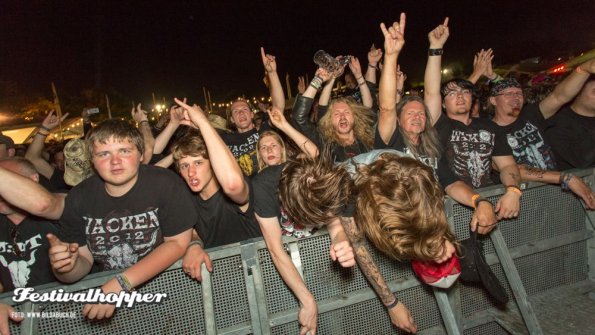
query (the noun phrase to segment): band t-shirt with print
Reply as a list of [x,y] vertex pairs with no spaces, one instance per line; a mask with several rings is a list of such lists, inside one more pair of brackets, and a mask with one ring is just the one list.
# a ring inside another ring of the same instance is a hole
[[175,236],[193,227],[197,220],[197,214],[192,204],[191,193],[180,177],[170,170],[153,166],[140,165],[137,182],[124,196],[112,197],[106,192],[103,180],[97,175],[90,177],[72,189],[66,198],[64,211],[61,220],[61,240],[70,243],[76,242],[81,246],[87,245],[95,260],[105,270],[120,269],[132,266],[160,245],[165,237]]
[[252,185],[254,189],[254,212],[263,218],[268,218],[277,217],[281,227],[282,235],[287,236],[292,236],[297,238],[306,237],[312,235],[313,229],[307,228],[287,215],[281,206],[278,194],[278,187],[282,171],[285,163],[279,165],[267,167],[254,177],[252,181]]
[[448,118],[446,115],[442,114],[439,118],[435,126],[438,131],[440,139],[445,150],[444,152],[448,160],[451,170],[463,181],[475,188],[485,187],[494,184],[490,176],[492,169],[492,157],[497,156],[507,156],[512,154],[505,137],[494,125],[490,120],[478,118],[471,118],[471,123],[466,125],[459,121]]
[[240,133],[228,133],[220,134],[223,140],[235,158],[241,168],[245,176],[254,176],[258,171],[257,152],[257,144],[259,137],[259,133],[255,128],[246,132]]
[[375,134],[374,149],[394,149],[412,157],[418,160],[433,169],[435,178],[438,180],[443,190],[453,183],[459,180],[457,176],[452,171],[449,166],[445,155],[441,155],[439,158],[433,157],[429,157],[425,155],[414,155],[407,145],[400,130],[397,127],[389,140],[388,144],[385,144],[382,139],[379,132],[378,127],[376,127]]
[[48,233],[57,234],[58,230],[58,225],[54,222],[34,217],[26,217],[20,224],[16,225],[9,220],[5,215],[0,215],[0,280],[6,292],[21,287],[31,287],[55,281],[48,255],[49,243],[46,236]]
[[538,103],[533,103],[525,106],[515,121],[509,125],[505,126],[500,126],[494,123],[506,136],[506,140],[512,151],[516,163],[545,170],[556,170],[557,168],[553,151],[550,145],[544,139],[545,130],[547,126],[546,121],[541,112]]

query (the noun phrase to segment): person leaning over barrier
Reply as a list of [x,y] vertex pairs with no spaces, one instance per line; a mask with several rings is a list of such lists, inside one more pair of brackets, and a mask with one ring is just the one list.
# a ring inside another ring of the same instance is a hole
[[[2,291],[6,292],[22,287],[31,287],[55,281],[48,255],[49,243],[45,236],[48,232],[56,234],[58,227],[54,221],[59,218],[61,210],[59,204],[63,202],[64,194],[51,194],[38,184],[39,175],[34,166],[30,161],[20,157],[0,158],[0,246],[0,266]],[[0,304],[0,334],[9,334],[8,319],[15,321],[21,321],[20,317],[14,314],[15,310],[9,305]],[[38,194],[35,198],[28,196],[24,199],[22,192],[26,194]]]
[[[105,270],[119,269],[123,271],[100,287],[104,293],[129,292],[166,269],[183,256],[191,238],[191,229],[197,218],[192,205],[190,193],[179,177],[169,170],[148,165],[140,165],[143,158],[143,139],[139,131],[126,121],[111,119],[99,123],[90,133],[87,139],[92,162],[97,173],[74,187],[63,202],[60,219],[61,226],[60,239],[52,234],[47,235],[51,245],[49,255],[54,273],[59,280],[66,283],[76,282],[89,273],[95,261]],[[83,315],[90,319],[110,318],[116,309],[114,304],[86,304],[83,309]]]
[[398,69],[397,60],[404,43],[404,31],[396,31],[396,24],[387,29],[381,26],[385,39],[384,45],[385,49],[384,64],[379,86],[379,119],[376,129],[374,148],[378,149],[391,148],[411,155],[433,169],[434,173],[443,189],[451,198],[464,205],[474,208],[474,212],[471,222],[471,230],[475,231],[479,228],[478,233],[487,234],[494,228],[497,221],[491,203],[474,192],[472,188],[459,179],[449,168],[445,155],[443,155],[436,130],[432,126],[432,121],[429,111],[422,98],[417,96],[406,96],[399,101],[397,73]]
[[201,263],[205,263],[208,270],[212,272],[212,265],[209,257],[203,248],[210,248],[237,242],[256,237],[262,236],[253,213],[253,201],[252,190],[232,154],[209,121],[207,116],[198,105],[191,106],[180,100],[174,100],[183,110],[184,122],[190,121],[199,130],[190,132],[185,136],[177,141],[173,149],[173,158],[178,171],[194,195],[193,204],[198,215],[194,229],[195,233],[184,257],[183,264],[184,271],[193,278],[201,281]]

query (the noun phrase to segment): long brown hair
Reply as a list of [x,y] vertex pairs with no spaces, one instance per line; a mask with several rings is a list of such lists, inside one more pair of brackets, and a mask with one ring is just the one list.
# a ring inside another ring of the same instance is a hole
[[437,131],[432,125],[432,120],[428,108],[422,97],[408,95],[403,97],[396,107],[397,117],[399,119],[406,104],[416,101],[423,104],[426,122],[425,123],[425,129],[419,136],[419,143],[416,145],[411,142],[400,126],[398,128],[402,135],[405,143],[415,156],[425,155],[425,156],[439,159],[441,152],[441,147]]
[[381,158],[369,165],[359,167],[355,180],[355,191],[357,195],[355,219],[357,223],[376,247],[391,257],[401,261],[415,259],[425,261],[434,260],[442,253],[445,239],[454,243],[455,237],[448,225],[444,209],[443,194],[435,178],[431,168],[412,158],[399,156],[392,154],[384,154]]
[[343,165],[333,165],[330,149],[326,148],[317,158],[303,156],[288,161],[282,172],[279,184],[279,195],[282,206],[288,215],[296,221],[307,227],[319,227],[327,224],[341,214],[350,197],[351,189],[351,177]]

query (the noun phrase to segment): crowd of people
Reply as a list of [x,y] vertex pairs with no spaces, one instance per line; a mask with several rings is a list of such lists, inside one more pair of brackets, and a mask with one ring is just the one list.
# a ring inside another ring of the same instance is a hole
[[[580,198],[588,209],[595,209],[595,193],[568,169],[595,168],[595,59],[578,66],[540,100],[525,104],[524,88],[513,76],[502,77],[492,70],[493,51],[483,49],[474,56],[474,72],[467,78],[457,78],[442,82],[441,61],[449,35],[448,18],[428,33],[429,48],[422,96],[403,94],[406,76],[397,61],[405,43],[406,17],[403,13],[397,23],[379,26],[384,38],[384,50],[371,48],[365,73],[357,58],[351,57],[345,77],[348,89],[342,96],[333,96],[333,88],[342,73],[319,68],[308,86],[301,77],[294,106],[288,115],[275,57],[260,50],[272,104],[257,116],[248,100],[233,101],[225,119],[205,112],[198,106],[177,97],[167,116],[152,128],[140,104],[131,111],[132,122],[110,119],[91,126],[89,116],[84,114],[85,137],[69,141],[62,149],[44,150],[46,136],[62,121],[50,111],[22,157],[15,155],[14,143],[5,135],[0,136],[0,275],[3,292],[55,281],[72,284],[93,271],[122,270],[100,288],[106,293],[129,291],[147,282],[181,258],[184,273],[201,282],[201,266],[215,272],[208,249],[257,237],[263,237],[275,267],[300,304],[298,316],[300,334],[316,333],[318,312],[316,301],[283,246],[283,235],[301,239],[324,227],[331,237],[330,258],[346,268],[358,265],[385,306],[393,324],[409,333],[418,330],[412,314],[389,287],[363,242],[365,238],[395,261],[443,264],[457,257],[457,241],[447,222],[443,204],[444,194],[474,210],[469,229],[488,235],[500,220],[513,219],[521,213],[522,180],[556,184]],[[116,310],[113,304],[86,304],[82,314],[90,319],[110,318]],[[507,189],[495,204],[480,196],[476,189],[500,183]],[[10,306],[0,305],[0,333],[8,334],[8,320],[19,321]]]

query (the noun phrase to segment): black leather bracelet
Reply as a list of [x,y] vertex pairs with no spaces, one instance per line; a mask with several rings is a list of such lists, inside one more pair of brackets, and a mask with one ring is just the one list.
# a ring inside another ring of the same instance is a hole
[[395,300],[394,302],[388,305],[385,305],[386,308],[390,310],[391,309],[395,307],[399,302],[399,300],[396,295],[396,293],[393,293]]
[[441,48],[439,49],[428,49],[428,55],[431,56],[439,56],[443,55],[443,49]]

